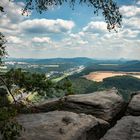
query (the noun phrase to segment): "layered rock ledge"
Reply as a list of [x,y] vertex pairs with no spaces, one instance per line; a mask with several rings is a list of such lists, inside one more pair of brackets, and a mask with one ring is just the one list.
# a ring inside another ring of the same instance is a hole
[[[136,93],[132,98],[132,99],[128,105],[119,94],[117,90],[112,89],[110,90],[100,91],[89,94],[73,95],[68,96],[62,99],[58,99],[50,101],[37,105],[36,108],[40,112],[44,112],[46,113],[28,114],[23,114],[17,117],[18,122],[24,127],[26,131],[21,133],[22,134],[19,140],[35,140],[33,139],[42,140],[140,140],[140,94]],[[129,116],[123,116],[127,114]]]
[[112,90],[108,90],[96,92],[90,94],[72,95],[66,97],[62,107],[63,110],[72,111],[72,112],[81,113],[90,114],[98,118],[100,118],[106,121],[111,122],[111,121],[116,119],[120,117],[124,111],[126,107],[126,104],[122,97],[119,95],[117,90],[111,89]]
[[127,114],[126,112],[127,115],[140,116],[140,92],[134,93],[137,94],[133,96],[131,101],[130,102],[127,109]]
[[120,119],[114,127],[107,131],[107,132],[103,138],[100,140],[140,140],[140,117],[132,116],[127,116],[123,117],[121,120]]
[[19,139],[20,140],[99,140],[101,136],[103,136],[109,126],[110,125],[106,122],[100,119],[98,119],[90,115],[80,114],[64,111],[52,111],[54,112],[42,113],[34,114],[22,115],[18,116],[18,118],[17,119],[20,124],[22,124],[25,129],[25,133],[24,131]]

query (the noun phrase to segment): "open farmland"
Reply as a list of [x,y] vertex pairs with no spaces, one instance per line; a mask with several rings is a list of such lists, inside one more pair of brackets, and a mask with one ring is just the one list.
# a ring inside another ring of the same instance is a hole
[[140,79],[140,72],[120,72],[106,71],[100,71],[96,72],[92,72],[87,75],[84,76],[86,79],[99,82],[104,81],[102,80],[109,77],[120,76],[127,75],[135,77]]

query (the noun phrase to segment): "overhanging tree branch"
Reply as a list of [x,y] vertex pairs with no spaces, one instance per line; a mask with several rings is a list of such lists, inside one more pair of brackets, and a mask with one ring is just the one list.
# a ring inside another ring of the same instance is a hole
[[28,10],[36,10],[40,13],[43,13],[41,12],[46,11],[53,7],[54,9],[56,6],[60,6],[64,3],[68,3],[70,6],[70,7],[74,8],[75,4],[81,4],[79,5],[86,4],[88,6],[93,7],[94,14],[98,14],[99,11],[101,11],[101,12],[104,17],[107,24],[107,28],[109,31],[113,29],[119,28],[121,27],[122,17],[121,13],[119,12],[119,8],[114,0],[26,0],[26,5],[24,9],[23,10],[23,14],[28,13]]
[[12,97],[14,102],[16,103],[16,101],[13,94],[12,94],[10,89],[8,87],[4,79],[0,76],[0,79],[6,88],[8,92]]

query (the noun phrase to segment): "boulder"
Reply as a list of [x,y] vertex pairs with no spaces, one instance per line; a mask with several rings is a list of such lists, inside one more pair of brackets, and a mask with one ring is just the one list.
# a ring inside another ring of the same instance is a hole
[[100,139],[103,140],[140,140],[140,117],[132,116],[126,116],[124,117],[120,120],[119,120],[115,126],[108,131],[107,132],[103,138]]
[[127,114],[126,112],[127,115],[140,116],[140,91],[139,93],[135,93],[137,94],[133,96],[132,99],[129,104],[127,110]]
[[34,110],[35,108],[36,112],[47,112],[56,110],[60,110],[58,109],[60,108],[62,103],[61,104],[61,99],[57,98],[59,99],[53,99],[47,100],[43,102],[40,103],[40,102],[33,105],[34,106],[28,107],[31,109],[29,110]]
[[107,129],[108,129],[109,125],[108,123],[100,119],[98,119],[90,115],[81,114],[77,114],[72,112],[62,111],[55,111],[46,113],[31,114],[21,115],[17,117],[17,121],[25,128],[25,131],[23,131],[19,140],[94,140],[98,140],[103,136]]
[[115,119],[115,121],[117,116],[119,118],[121,115],[122,117],[122,111],[123,113],[126,107],[126,104],[122,97],[118,94],[118,91],[114,89],[110,89],[110,90],[101,91],[92,93],[90,94],[72,95],[66,97],[64,102],[63,105],[62,110],[73,111],[71,112],[81,113],[90,114],[98,118],[100,118],[106,121],[110,122]]

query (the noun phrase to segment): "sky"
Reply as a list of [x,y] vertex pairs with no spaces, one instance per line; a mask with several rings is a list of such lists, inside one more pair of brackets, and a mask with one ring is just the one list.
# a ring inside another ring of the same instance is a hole
[[120,59],[120,58],[140,60],[140,1],[132,0],[117,0],[121,12],[123,16],[122,28],[118,30],[118,34],[114,31],[109,32],[106,27],[107,26],[102,15],[94,15],[94,9],[85,5],[81,5],[77,4],[74,9],[70,8],[68,4],[65,4],[61,6],[52,8],[48,11],[44,12],[41,14],[34,10],[27,16],[22,16],[22,10],[25,5],[23,0],[16,0],[9,2],[9,0],[0,0],[0,4],[5,8],[5,12],[0,14],[0,30],[5,36],[7,40],[7,44],[6,44],[9,57],[22,58],[54,58],[59,57],[63,58],[80,57],[87,57],[99,59]]

